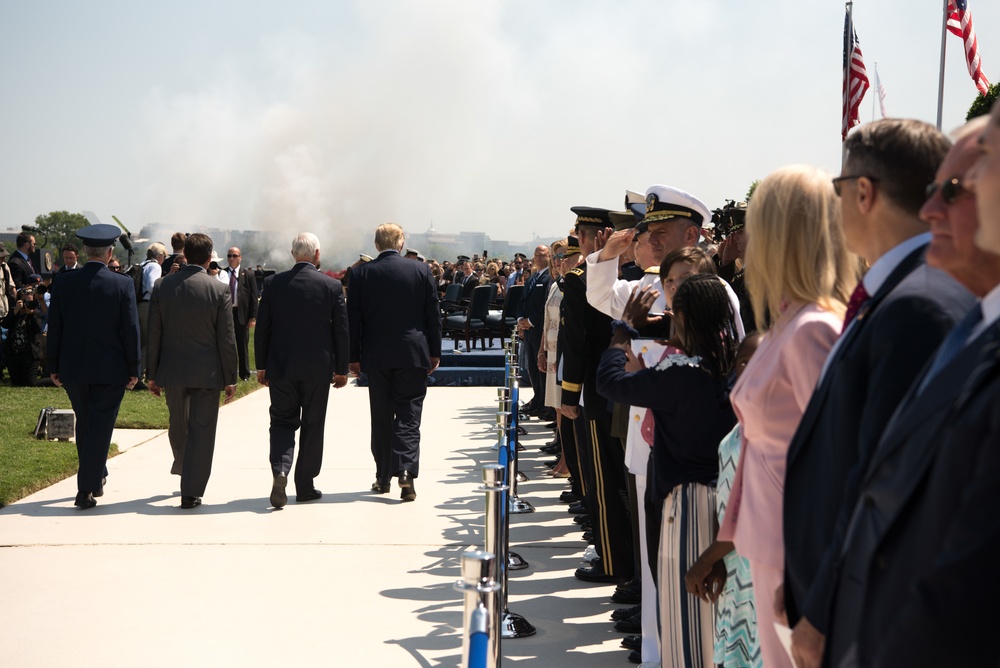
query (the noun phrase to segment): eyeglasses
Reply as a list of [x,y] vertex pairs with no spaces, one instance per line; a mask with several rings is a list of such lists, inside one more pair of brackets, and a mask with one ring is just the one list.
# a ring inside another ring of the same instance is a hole
[[861,178],[865,178],[874,183],[878,183],[879,179],[871,176],[860,174],[862,175],[850,175],[840,176],[832,179],[832,183],[836,194],[839,198],[841,195],[841,184],[846,181],[859,179]]
[[930,200],[936,192],[940,191],[941,197],[945,204],[951,205],[960,197],[971,193],[962,186],[960,178],[956,177],[952,178],[941,183],[932,183],[927,186],[925,191],[926,199]]
[[237,258],[241,256],[238,254],[227,254],[227,258]]

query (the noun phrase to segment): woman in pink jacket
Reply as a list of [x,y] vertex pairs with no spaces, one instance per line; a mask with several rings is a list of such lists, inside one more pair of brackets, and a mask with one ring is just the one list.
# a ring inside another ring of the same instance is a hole
[[743,431],[743,447],[719,539],[734,541],[738,553],[749,560],[757,608],[761,650],[765,666],[772,668],[793,665],[775,633],[773,607],[774,592],[783,580],[782,501],[787,450],[824,365],[826,357],[841,332],[847,298],[858,280],[856,259],[844,248],[839,205],[829,176],[809,166],[791,166],[776,171],[763,180],[755,192],[747,212],[746,278],[759,329],[767,333],[733,390],[730,398]]

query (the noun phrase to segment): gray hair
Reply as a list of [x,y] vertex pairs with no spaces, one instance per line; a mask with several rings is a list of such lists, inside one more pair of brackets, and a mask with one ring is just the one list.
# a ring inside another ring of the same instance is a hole
[[301,261],[312,261],[316,251],[320,250],[320,243],[318,237],[311,233],[302,233],[294,238],[292,245],[291,253],[296,260]]
[[154,259],[157,255],[161,255],[166,256],[167,252],[166,248],[164,244],[159,242],[153,242],[148,248],[146,254],[146,259]]
[[105,246],[91,246],[84,244],[82,248],[84,255],[89,259],[103,259],[104,255],[113,245]]

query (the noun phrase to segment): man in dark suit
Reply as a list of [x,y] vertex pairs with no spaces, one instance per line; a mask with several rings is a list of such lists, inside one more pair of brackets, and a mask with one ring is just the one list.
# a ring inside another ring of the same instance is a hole
[[403,502],[415,499],[414,479],[419,475],[420,422],[428,375],[439,365],[441,352],[441,326],[435,282],[428,266],[423,263],[406,261],[399,253],[404,243],[404,232],[398,225],[387,223],[378,227],[375,233],[375,245],[380,255],[371,262],[354,267],[349,276],[350,371],[358,376],[363,371],[368,375],[371,418],[371,449],[376,465],[376,479],[371,488],[376,493],[387,493],[390,489],[389,478],[397,476]]
[[320,242],[314,234],[302,233],[293,240],[291,252],[296,264],[291,270],[266,278],[260,304],[254,338],[258,382],[270,388],[270,461],[273,479],[270,503],[275,508],[282,508],[288,502],[285,490],[293,458],[296,429],[301,428],[299,454],[294,477],[297,503],[320,499],[323,494],[313,485],[322,465],[325,421],[330,387],[343,388],[348,382],[349,342],[348,317],[341,282],[318,271],[320,264]]
[[517,327],[522,334],[525,345],[522,353],[528,362],[527,370],[533,393],[532,398],[523,411],[529,415],[543,416],[546,412],[545,403],[545,373],[540,370],[535,362],[542,343],[545,306],[551,281],[549,269],[549,246],[539,245],[535,249],[532,261],[533,271],[528,281],[517,311]]
[[871,266],[852,296],[843,333],[830,354],[789,449],[784,494],[785,574],[783,597],[793,634],[793,652],[801,665],[819,665],[831,593],[829,583],[816,579],[825,561],[836,559],[829,551],[839,512],[855,505],[860,480],[888,420],[926,360],[972,304],[973,296],[948,274],[927,266],[923,257],[930,239],[927,224],[918,217],[927,186],[948,150],[948,140],[930,125],[918,121],[888,119],[863,126],[845,141],[847,156],[842,175],[833,181],[840,195],[845,241],[849,249],[867,260]]
[[158,280],[150,298],[148,333],[148,387],[156,397],[165,388],[170,418],[168,434],[174,457],[171,473],[181,475],[181,507],[187,509],[199,506],[211,473],[219,408],[219,391],[225,390],[225,403],[230,402],[235,396],[238,361],[233,326],[233,312],[227,287],[206,273],[211,260],[212,240],[204,234],[196,233],[187,236],[183,252],[189,263],[177,272]]
[[242,257],[239,247],[231,247],[226,254],[229,266],[224,277],[229,286],[231,302],[233,306],[233,320],[239,360],[239,376],[242,381],[250,378],[248,351],[249,329],[254,327],[258,309],[259,294],[254,271],[241,265]]
[[20,232],[15,239],[15,244],[16,248],[8,260],[8,264],[11,271],[12,278],[17,289],[22,288],[28,277],[33,274],[38,273],[31,260],[31,255],[34,251],[36,246],[35,238],[29,232]]
[[116,419],[124,392],[136,384],[140,370],[139,326],[133,283],[128,277],[109,271],[107,267],[120,231],[116,226],[99,224],[80,229],[76,233],[83,243],[88,262],[81,270],[62,274],[57,279],[59,290],[53,293],[49,313],[47,345],[48,365],[52,382],[66,389],[76,416],[76,440],[79,462],[76,506],[82,509],[94,507],[103,490],[107,456]]
[[[965,125],[928,191],[930,195],[920,214],[930,223],[933,238],[927,254],[928,263],[946,270],[982,299],[945,341],[910,388],[883,434],[861,486],[859,501],[839,525],[835,548],[840,558],[829,636],[829,665],[903,666],[988,665],[996,662],[992,631],[995,562],[1000,532],[996,485],[1000,472],[997,444],[1000,440],[1000,356],[1000,243],[986,250],[977,247],[977,198],[963,188],[960,180],[978,158],[977,142],[984,128],[992,130],[994,145],[1000,147],[1000,125],[990,127],[985,117]],[[1000,233],[1000,216],[978,201],[983,227]],[[1000,192],[1000,172],[993,172],[992,192]],[[988,184],[968,183],[989,193]],[[975,592],[970,595],[969,582],[975,580]]]

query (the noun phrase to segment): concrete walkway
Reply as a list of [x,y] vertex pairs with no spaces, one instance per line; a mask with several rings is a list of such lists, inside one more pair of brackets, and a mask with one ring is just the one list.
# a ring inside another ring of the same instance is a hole
[[[269,508],[268,393],[260,390],[222,409],[212,478],[200,509],[179,510],[179,479],[169,474],[171,455],[165,431],[115,432],[122,454],[109,461],[107,491],[92,511],[74,509],[75,478],[62,481],[0,511],[0,570],[5,614],[0,629],[0,665],[14,667],[109,666],[460,666],[462,601],[452,585],[459,576],[460,553],[482,545],[483,494],[476,491],[482,464],[494,462],[496,388],[431,388],[425,403],[421,465],[416,502],[401,504],[395,484],[389,496],[368,492],[374,476],[369,444],[367,389],[352,386],[332,392],[327,421],[324,471],[315,484],[325,493],[321,501],[298,505],[292,496],[283,510]],[[582,668],[629,665],[609,620],[612,587],[583,584],[571,576],[583,551],[579,533],[557,497],[566,484],[541,476],[543,456],[537,449],[552,433],[532,420],[521,464],[532,480],[520,486],[521,496],[536,505],[536,513],[512,516],[511,547],[532,565],[511,575],[510,609],[525,616],[539,630],[535,637],[504,642],[504,663]]]

